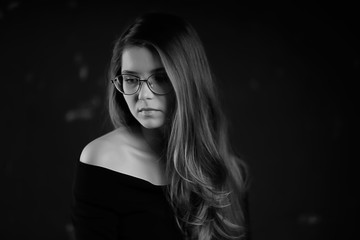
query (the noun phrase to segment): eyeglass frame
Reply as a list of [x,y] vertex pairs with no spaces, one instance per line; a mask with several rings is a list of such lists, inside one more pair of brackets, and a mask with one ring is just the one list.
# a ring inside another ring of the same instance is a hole
[[[125,95],[133,95],[137,93],[138,93],[142,86],[142,82],[146,82],[147,85],[151,92],[158,95],[165,95],[171,92],[173,90],[171,89],[165,93],[156,93],[149,84],[148,81],[151,77],[160,73],[155,73],[151,74],[148,78],[144,79],[142,79],[139,77],[135,75],[126,73],[127,74],[121,74],[117,75],[114,79],[111,79],[111,81],[114,85],[115,88],[120,92]],[[138,79],[138,86],[137,90],[133,93],[132,94],[128,94],[120,90],[115,83],[115,81],[117,81],[122,85],[124,84],[120,83],[119,77],[125,75],[126,75],[134,77],[137,79]]]

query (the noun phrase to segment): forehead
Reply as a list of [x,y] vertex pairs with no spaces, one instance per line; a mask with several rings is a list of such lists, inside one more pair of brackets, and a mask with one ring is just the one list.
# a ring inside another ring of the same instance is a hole
[[122,64],[121,68],[124,72],[124,70],[136,72],[140,74],[148,73],[155,69],[157,69],[163,67],[163,65],[159,56],[156,52],[152,51],[145,47],[143,47],[132,46],[124,49],[122,56]]

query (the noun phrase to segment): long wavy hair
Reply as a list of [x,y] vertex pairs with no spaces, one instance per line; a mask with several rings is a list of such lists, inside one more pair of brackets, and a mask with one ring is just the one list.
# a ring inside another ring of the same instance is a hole
[[[170,181],[168,188],[168,199],[174,211],[177,222],[187,239],[239,239],[244,237],[246,222],[243,203],[245,191],[245,164],[232,152],[228,137],[226,120],[219,104],[217,90],[204,48],[196,31],[187,21],[173,14],[161,13],[147,13],[137,18],[122,34],[115,43],[109,71],[109,78],[113,79],[121,70],[121,59],[124,48],[131,46],[142,46],[156,52],[160,57],[174,90],[174,102],[167,123],[165,154],[167,176]],[[139,124],[131,114],[122,95],[110,83],[108,89],[109,111],[111,120],[115,128],[122,126],[131,127]]]

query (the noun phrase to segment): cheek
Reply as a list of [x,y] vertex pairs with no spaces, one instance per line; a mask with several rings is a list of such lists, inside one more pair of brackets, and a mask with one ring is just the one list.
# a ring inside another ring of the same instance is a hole
[[132,96],[124,96],[124,98],[128,106],[130,111],[133,113],[133,112],[135,108],[135,104],[136,102],[134,97]]
[[158,102],[161,107],[164,111],[166,113],[168,113],[170,108],[171,108],[171,97],[170,99],[169,95],[163,95],[165,96],[161,96],[158,98]]

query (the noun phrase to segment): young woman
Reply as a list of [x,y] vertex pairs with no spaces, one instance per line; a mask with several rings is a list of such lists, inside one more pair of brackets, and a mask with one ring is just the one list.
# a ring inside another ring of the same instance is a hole
[[224,117],[217,96],[217,91],[204,49],[194,28],[186,21],[177,16],[163,13],[147,13],[136,19],[123,33],[115,44],[109,73],[110,77],[108,89],[109,113],[115,130],[91,142],[83,149],[77,169],[74,185],[74,202],[72,216],[77,240],[89,239],[240,239],[245,236],[246,224],[244,203],[245,189],[244,165],[231,150]]

